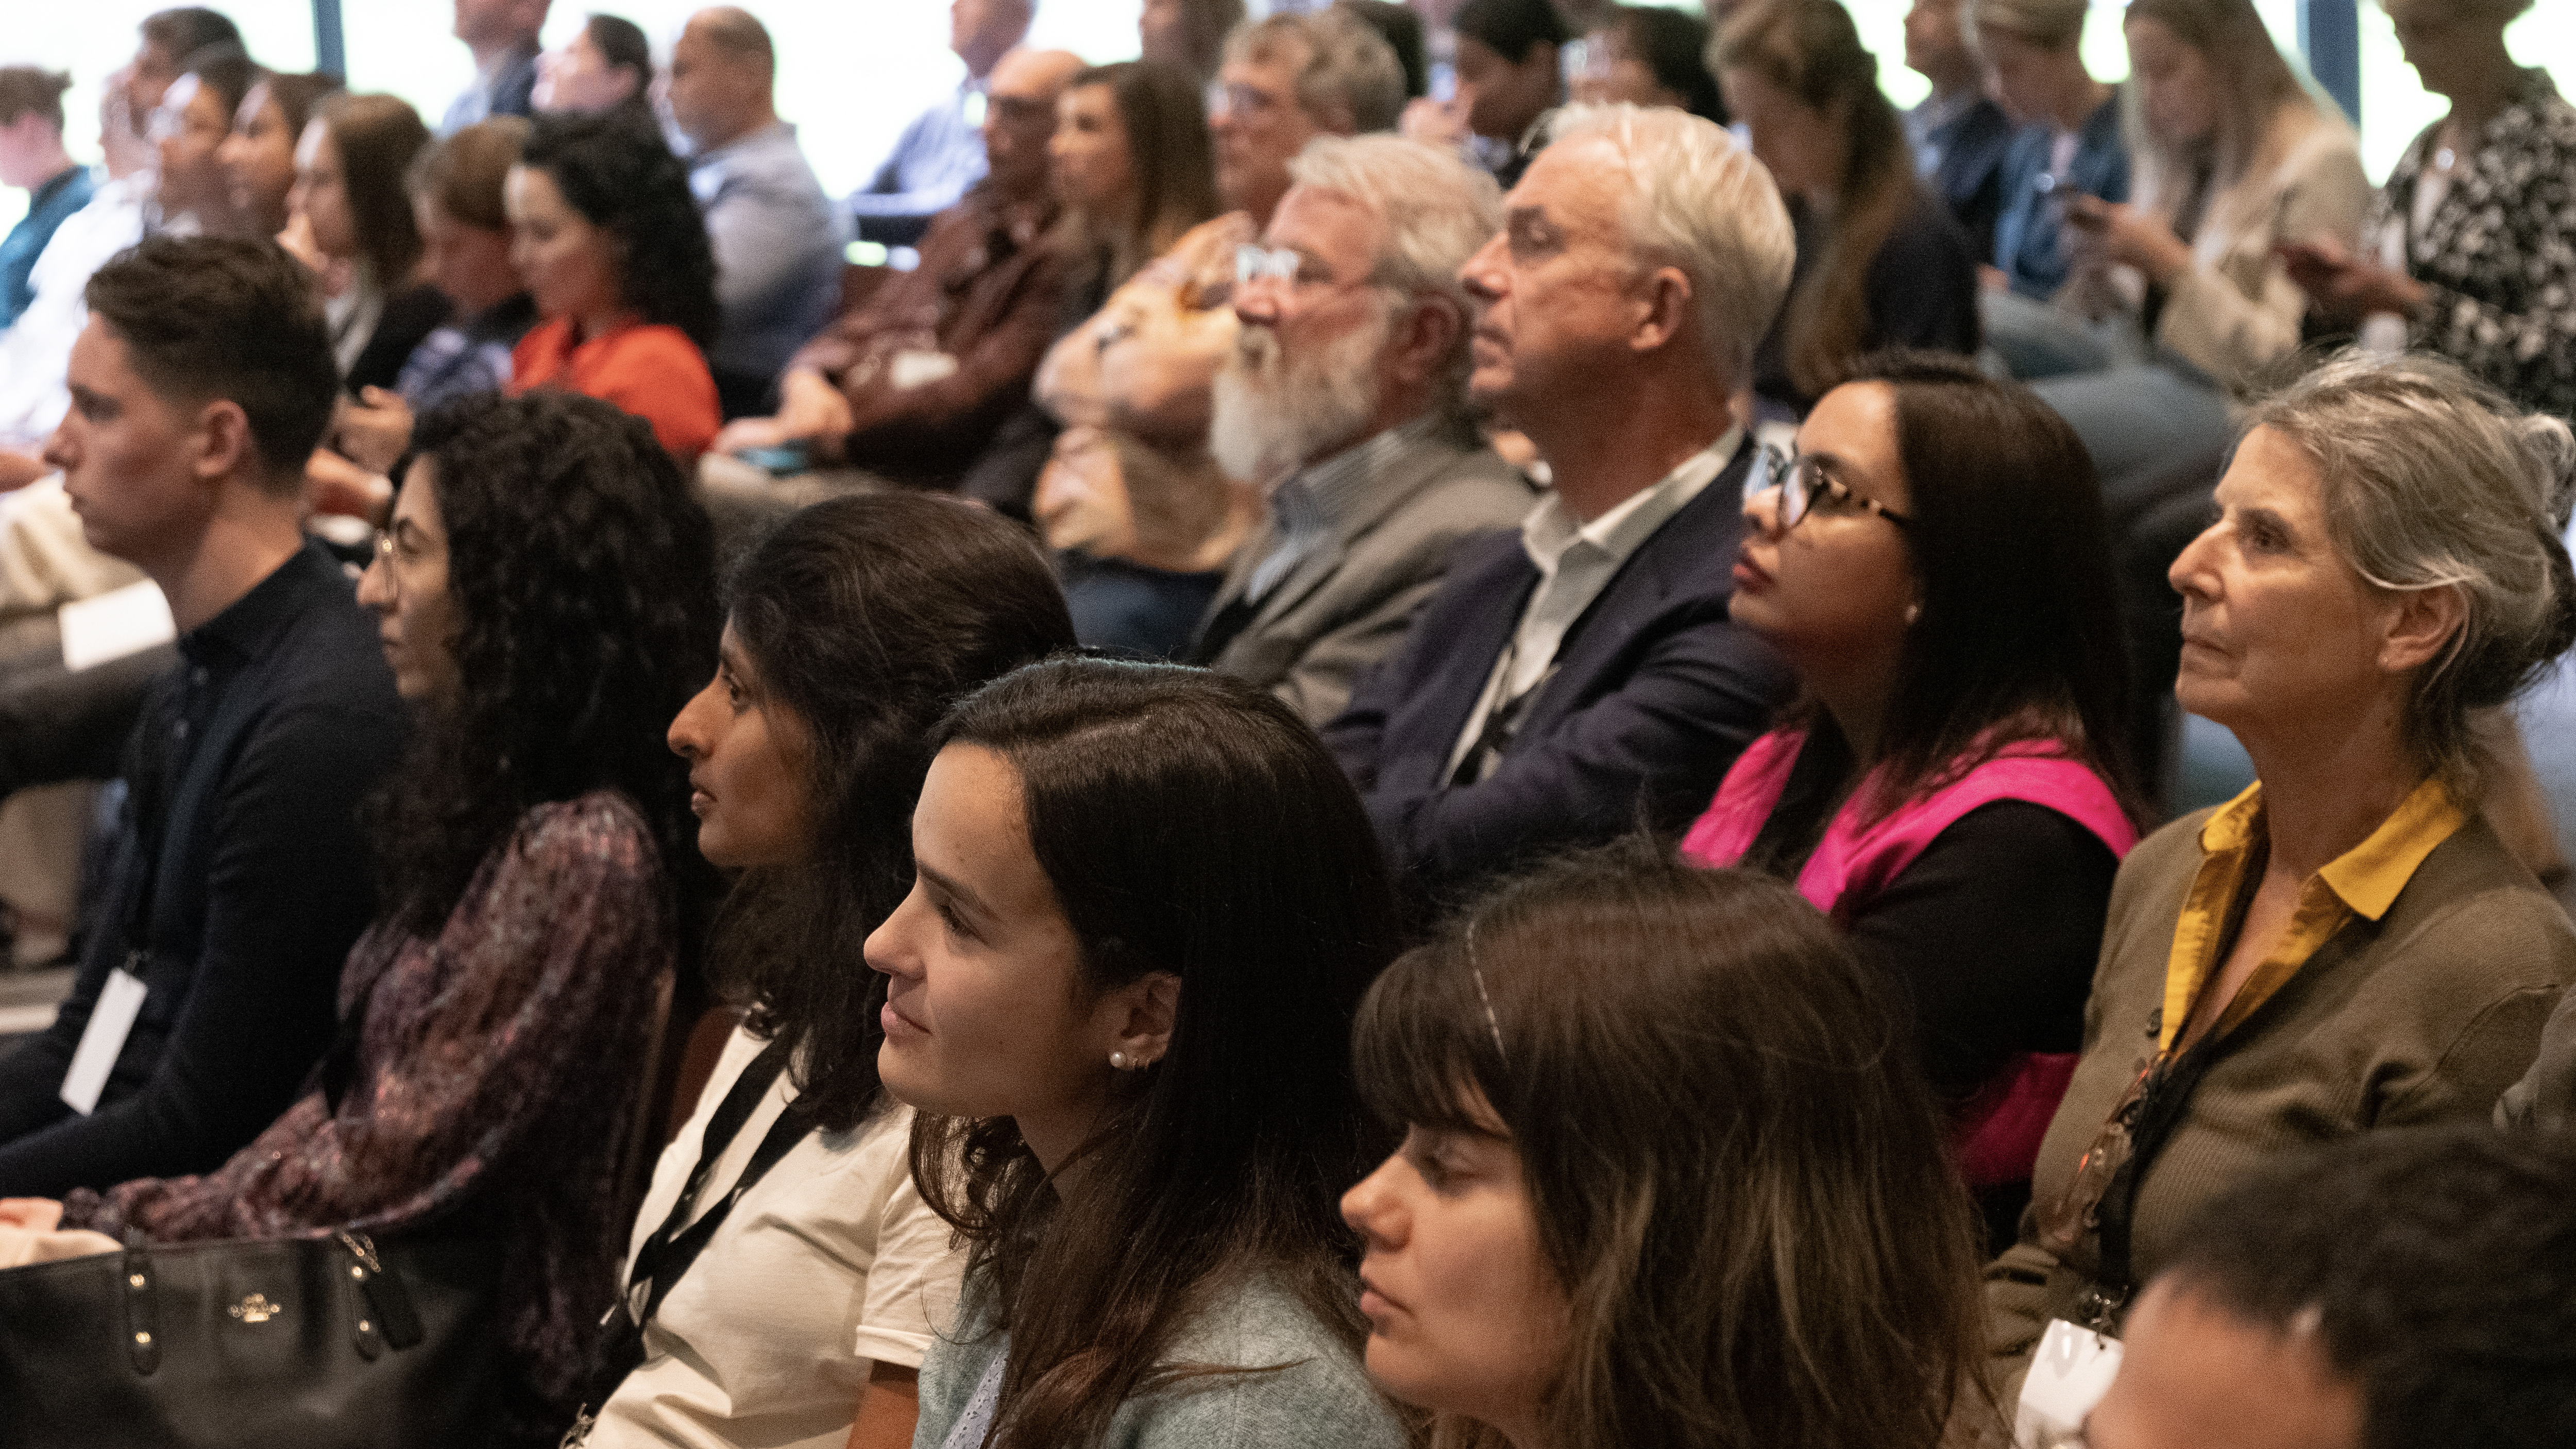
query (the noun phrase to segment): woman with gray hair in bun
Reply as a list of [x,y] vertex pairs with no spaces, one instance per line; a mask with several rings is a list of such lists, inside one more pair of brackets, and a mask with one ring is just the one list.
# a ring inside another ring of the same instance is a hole
[[2254,759],[2260,780],[2232,803],[2179,820],[2135,848],[2116,877],[2078,1070],[2041,1147],[2020,1241],[1989,1268],[1987,1289],[2000,1384],[2008,1393],[2045,1333],[2057,1336],[2023,1406],[2037,1408],[2069,1354],[2094,1342],[2051,1321],[2116,1335],[2132,1287],[2158,1272],[2192,1210],[2286,1148],[2389,1126],[2487,1116],[2537,1054],[2545,1020],[2576,972],[2576,928],[2483,820],[2479,800],[2490,770],[2473,715],[2503,705],[2576,639],[2576,582],[2560,537],[2576,477],[2576,441],[2558,419],[2523,415],[2448,361],[2342,355],[2252,409],[2208,526],[2170,570],[2183,599],[2182,706],[2231,728]]

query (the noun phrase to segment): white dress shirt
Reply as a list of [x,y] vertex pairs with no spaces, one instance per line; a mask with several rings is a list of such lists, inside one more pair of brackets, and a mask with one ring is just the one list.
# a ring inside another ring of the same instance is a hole
[[[1496,710],[1533,693],[1551,673],[1566,635],[1639,547],[1697,496],[1721,473],[1740,445],[1742,432],[1733,428],[1716,442],[1689,457],[1663,478],[1589,523],[1578,523],[1551,491],[1522,523],[1524,549],[1540,575],[1511,640],[1500,656],[1449,758],[1445,777],[1454,778]],[[1495,762],[1489,759],[1477,777],[1484,778]]]

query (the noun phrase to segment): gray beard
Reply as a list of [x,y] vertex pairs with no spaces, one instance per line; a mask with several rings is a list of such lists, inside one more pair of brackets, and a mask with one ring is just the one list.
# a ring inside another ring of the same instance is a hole
[[1228,476],[1267,489],[1329,448],[1355,441],[1377,407],[1377,362],[1391,329],[1383,307],[1372,321],[1303,356],[1285,354],[1271,328],[1245,326],[1215,379],[1210,450]]

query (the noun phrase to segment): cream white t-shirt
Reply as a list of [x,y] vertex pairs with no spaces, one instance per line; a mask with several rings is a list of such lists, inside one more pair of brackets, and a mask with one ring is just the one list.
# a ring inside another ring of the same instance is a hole
[[[745,1194],[644,1330],[645,1359],[602,1407],[587,1447],[671,1445],[705,1449],[841,1449],[874,1360],[917,1368],[934,1338],[954,1320],[964,1254],[950,1248],[951,1229],[922,1202],[907,1169],[911,1109],[889,1101],[851,1133],[810,1133]],[[634,1231],[629,1257],[669,1214],[697,1161],[708,1119],[766,1043],[737,1028],[684,1129],[661,1156]],[[793,1094],[783,1072],[710,1173],[699,1211],[721,1200]]]

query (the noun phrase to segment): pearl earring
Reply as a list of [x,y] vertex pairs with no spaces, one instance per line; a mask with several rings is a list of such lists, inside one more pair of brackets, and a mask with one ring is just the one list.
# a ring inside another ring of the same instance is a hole
[[1919,603],[1910,603],[1905,614],[1905,621],[1909,626],[1917,622],[1921,616],[1922,608]]
[[1129,1068],[1129,1058],[1123,1050],[1113,1050],[1109,1056],[1109,1062],[1114,1070],[1124,1071]]

